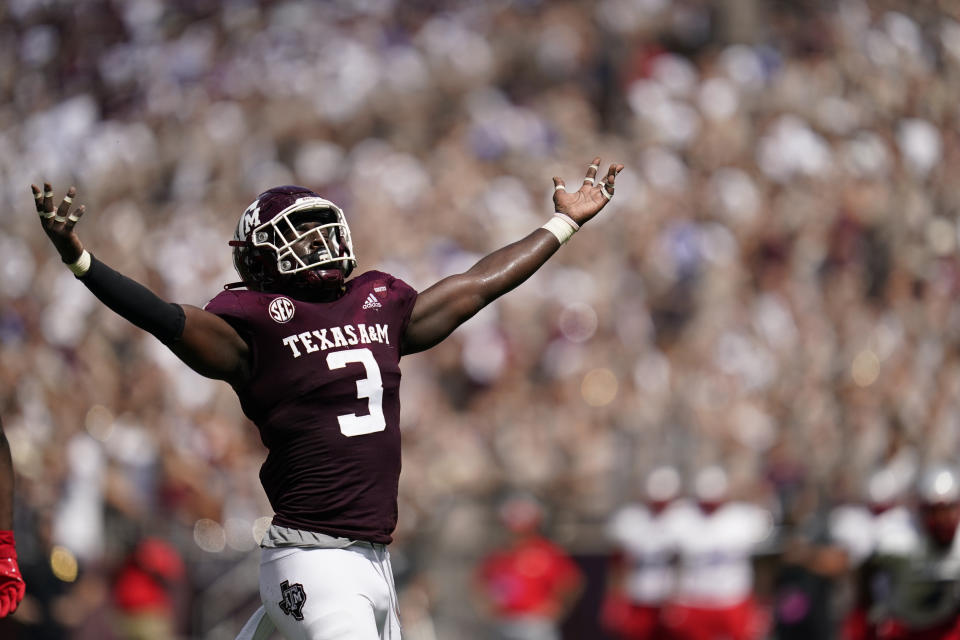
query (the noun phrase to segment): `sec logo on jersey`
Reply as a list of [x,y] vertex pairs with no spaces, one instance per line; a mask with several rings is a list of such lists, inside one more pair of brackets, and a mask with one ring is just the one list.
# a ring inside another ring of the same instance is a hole
[[278,323],[284,323],[288,322],[293,318],[295,309],[293,302],[288,298],[281,296],[273,300],[268,307],[268,312],[271,318]]

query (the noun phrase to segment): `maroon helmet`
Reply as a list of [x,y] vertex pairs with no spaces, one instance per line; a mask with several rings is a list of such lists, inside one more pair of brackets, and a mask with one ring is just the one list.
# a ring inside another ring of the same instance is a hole
[[279,186],[263,192],[249,205],[240,218],[232,242],[235,268],[244,284],[252,290],[275,292],[339,291],[356,264],[349,228],[341,208],[307,188],[298,186]]

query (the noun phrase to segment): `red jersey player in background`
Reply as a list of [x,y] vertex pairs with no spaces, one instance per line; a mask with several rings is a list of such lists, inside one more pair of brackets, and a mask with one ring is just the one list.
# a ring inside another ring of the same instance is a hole
[[113,603],[118,615],[116,622],[121,636],[125,638],[168,638],[175,637],[174,601],[170,594],[184,588],[185,566],[179,552],[170,544],[160,539],[146,538],[139,541],[125,559],[115,578],[112,588]]
[[9,444],[0,422],[0,617],[4,617],[14,612],[25,595],[25,584],[18,567],[13,528],[13,510],[14,476],[12,461]]
[[526,496],[514,496],[505,502],[500,510],[500,518],[510,536],[508,543],[485,558],[476,572],[477,589],[484,607],[497,622],[497,640],[559,640],[561,623],[582,590],[583,579],[580,570],[565,551],[541,534],[542,508],[534,499]]
[[615,178],[624,165],[612,164],[598,183],[599,158],[594,158],[579,189],[569,192],[560,178],[554,177],[554,214],[540,229],[486,256],[466,272],[448,277],[419,293],[392,275],[373,270],[348,280],[356,264],[349,226],[340,207],[304,187],[280,186],[262,193],[241,215],[231,246],[243,289],[223,291],[203,308],[169,303],[97,260],[84,248],[74,228],[85,208],[70,212],[76,190],[72,187],[55,210],[51,184],[32,188],[41,225],[70,270],[108,307],[158,338],[198,374],[230,383],[269,452],[259,476],[276,515],[261,544],[260,591],[263,605],[242,630],[240,638],[266,638],[275,626],[289,640],[400,638],[400,623],[387,546],[396,523],[400,454],[399,405],[400,357],[430,348],[495,299],[525,281],[612,198]]

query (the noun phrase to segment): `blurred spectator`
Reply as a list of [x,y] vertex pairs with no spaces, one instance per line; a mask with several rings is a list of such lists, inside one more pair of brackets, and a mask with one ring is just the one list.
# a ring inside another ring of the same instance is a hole
[[485,558],[477,569],[475,581],[482,607],[495,622],[496,637],[502,640],[560,640],[560,624],[580,593],[583,578],[575,563],[564,550],[543,536],[539,531],[543,515],[541,505],[530,496],[512,496],[500,508],[500,518],[510,538],[505,545]]

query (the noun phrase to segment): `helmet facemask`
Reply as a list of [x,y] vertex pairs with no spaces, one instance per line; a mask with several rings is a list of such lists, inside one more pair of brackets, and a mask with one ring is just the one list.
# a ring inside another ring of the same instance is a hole
[[233,245],[235,249],[235,264],[244,282],[260,290],[296,293],[310,297],[316,294],[322,298],[341,294],[344,281],[356,265],[350,231],[341,209],[331,202],[317,196],[304,196],[265,222],[259,223],[257,203],[248,208],[238,226]]
[[[271,250],[275,254],[278,275],[287,276],[323,267],[342,270],[346,276],[356,265],[349,228],[346,223],[341,210],[335,205],[321,198],[300,198],[296,203],[272,219],[251,230],[251,240],[254,247]],[[307,252],[296,250],[308,243],[320,245]],[[304,223],[319,222],[306,227]]]

